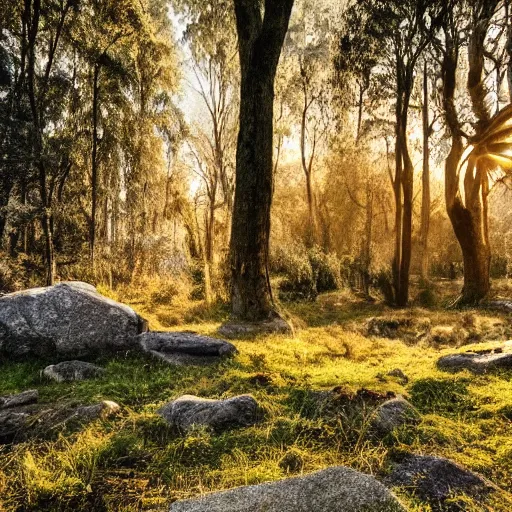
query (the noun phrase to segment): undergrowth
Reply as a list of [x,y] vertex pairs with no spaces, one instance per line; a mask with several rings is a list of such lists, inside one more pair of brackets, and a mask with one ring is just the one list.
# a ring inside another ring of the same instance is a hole
[[[206,492],[283,478],[335,465],[344,465],[376,476],[388,470],[390,460],[398,452],[442,455],[483,474],[506,492],[492,497],[485,510],[508,511],[512,509],[507,493],[512,492],[512,373],[496,375],[444,374],[434,366],[439,356],[459,350],[494,348],[498,341],[461,346],[440,346],[421,341],[415,344],[366,336],[361,327],[369,316],[396,314],[380,305],[357,302],[345,292],[322,295],[316,303],[290,304],[288,313],[304,327],[291,336],[277,335],[234,341],[240,353],[234,358],[210,367],[173,367],[154,359],[130,352],[94,360],[106,369],[105,376],[96,380],[66,384],[50,383],[39,376],[46,361],[3,362],[0,395],[37,387],[42,403],[53,404],[72,399],[85,404],[104,399],[114,400],[122,406],[117,416],[91,423],[78,432],[63,433],[52,439],[42,438],[0,448],[0,511],[76,510],[114,511],[167,510],[171,501],[196,496]],[[418,427],[402,429],[380,443],[370,441],[366,435],[366,415],[342,415],[314,414],[310,391],[327,390],[338,387],[351,394],[364,387],[380,393],[393,392],[408,397],[423,415]],[[179,437],[155,412],[166,402],[183,394],[220,398],[250,392],[262,406],[263,418],[260,424],[215,435],[201,427]],[[100,290],[119,300],[124,300],[148,318],[152,329],[189,329],[212,336],[229,313],[223,303],[209,305],[180,298],[175,290],[131,292]],[[414,310],[408,314],[420,316],[431,315],[432,323],[494,325],[488,317],[463,318],[469,313]],[[425,511],[431,510],[402,490],[397,491],[410,510]],[[408,383],[387,374],[397,367],[409,377]],[[467,502],[462,510],[481,511],[483,505]],[[501,316],[494,321],[508,323]]]

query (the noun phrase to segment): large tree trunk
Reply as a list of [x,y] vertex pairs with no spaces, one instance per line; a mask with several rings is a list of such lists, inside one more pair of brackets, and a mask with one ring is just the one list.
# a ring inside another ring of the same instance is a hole
[[[490,289],[490,250],[488,234],[488,221],[487,200],[489,189],[488,170],[482,162],[475,163],[470,157],[464,177],[464,198],[461,193],[461,171],[459,167],[463,151],[462,135],[455,105],[456,73],[458,62],[458,46],[459,42],[449,30],[445,29],[446,47],[442,68],[443,80],[443,104],[446,120],[452,139],[452,146],[445,164],[445,192],[447,211],[457,238],[462,250],[464,263],[464,285],[460,302],[464,304],[476,304],[487,296]],[[483,43],[487,29],[485,23],[478,23],[471,35],[468,54],[470,67],[467,86],[471,97],[473,109],[479,120],[478,131],[483,130],[490,117],[485,107],[485,88],[481,79],[483,67]]]
[[293,0],[266,0],[264,16],[262,20],[259,0],[234,0],[239,42],[239,50],[241,73],[240,120],[236,160],[236,184],[231,239],[232,296],[232,314],[242,320],[256,321],[270,318],[275,314],[268,275],[268,260],[270,229],[270,213],[273,188],[272,165],[274,80],[281,49],[288,26]]

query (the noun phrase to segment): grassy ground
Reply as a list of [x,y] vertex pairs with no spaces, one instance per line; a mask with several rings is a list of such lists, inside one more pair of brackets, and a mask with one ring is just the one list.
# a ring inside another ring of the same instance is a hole
[[[512,336],[512,320],[492,313],[413,309],[403,312],[392,311],[379,304],[367,304],[343,292],[321,296],[315,304],[288,304],[288,311],[298,329],[293,336],[272,336],[235,340],[240,355],[215,367],[176,368],[131,352],[97,362],[107,368],[105,378],[74,384],[56,384],[41,380],[40,373],[46,362],[4,363],[1,368],[0,395],[37,387],[43,402],[51,403],[78,400],[85,404],[105,399],[117,401],[123,408],[115,417],[95,422],[78,432],[61,434],[56,438],[28,442],[0,449],[0,510],[86,510],[109,511],[165,510],[171,501],[234,486],[257,483],[339,464],[377,475],[386,471],[390,457],[405,452],[442,455],[481,473],[505,490],[485,505],[466,503],[461,510],[512,511],[512,486],[512,374],[474,376],[468,373],[453,375],[436,371],[435,362],[443,353],[496,347]],[[337,385],[354,392],[362,387],[381,392],[391,391],[407,396],[424,416],[419,427],[405,429],[376,445],[364,439],[366,417],[320,417],[311,410],[308,392],[312,389],[331,389]],[[154,413],[160,405],[185,393],[208,397],[224,397],[251,392],[265,411],[263,421],[255,426],[214,435],[200,428],[180,438]],[[213,336],[228,312],[222,305],[206,308],[200,303],[159,304],[150,293],[125,293],[114,298],[123,299],[148,318],[152,329],[188,329]],[[444,325],[449,335],[436,338],[390,339],[365,336],[364,324],[370,316],[429,318],[432,326]],[[400,490],[399,494],[412,511],[430,510]],[[411,379],[406,385],[385,374],[398,367]]]

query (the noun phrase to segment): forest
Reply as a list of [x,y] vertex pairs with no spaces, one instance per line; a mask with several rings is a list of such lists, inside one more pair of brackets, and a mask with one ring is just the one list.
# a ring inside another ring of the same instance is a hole
[[9,0],[0,4],[0,511],[63,511],[286,512],[511,511],[512,507],[512,68],[512,4],[508,0]]

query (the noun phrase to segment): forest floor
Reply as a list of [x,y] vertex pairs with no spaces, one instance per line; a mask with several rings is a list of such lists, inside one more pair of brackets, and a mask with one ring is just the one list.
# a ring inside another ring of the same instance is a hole
[[[60,433],[57,437],[29,441],[0,448],[0,510],[86,510],[109,511],[167,510],[170,502],[214,490],[273,480],[334,465],[345,465],[373,475],[385,472],[391,456],[405,452],[442,455],[486,476],[506,492],[493,497],[484,510],[512,511],[512,371],[495,375],[447,374],[436,369],[437,358],[450,353],[503,347],[512,337],[512,318],[494,312],[412,308],[400,311],[392,310],[377,302],[369,304],[345,291],[320,296],[315,303],[295,303],[285,305],[297,329],[294,335],[272,335],[233,341],[240,354],[212,367],[174,367],[136,352],[93,360],[107,370],[103,378],[69,384],[49,383],[39,375],[47,362],[38,360],[1,364],[0,395],[37,388],[42,403],[115,401],[123,407],[115,417],[90,423],[79,432]],[[406,396],[423,415],[419,426],[403,428],[377,444],[364,436],[365,418],[335,420],[313,414],[308,399],[310,390],[329,390],[339,385],[349,393],[364,388],[381,393],[392,392]],[[265,410],[263,420],[256,425],[215,435],[201,428],[183,436],[176,435],[154,411],[170,400],[184,394],[215,398],[242,394],[251,393]],[[127,303],[148,319],[153,330],[189,330],[213,336],[228,313],[224,305],[206,307],[201,303],[156,304],[150,292],[132,291],[109,295]],[[368,334],[369,319],[376,317],[408,319],[403,330],[385,337]],[[431,510],[404,492],[399,495],[412,511]],[[397,367],[408,377],[408,382],[386,374]],[[482,506],[467,502],[462,510],[482,511]]]

